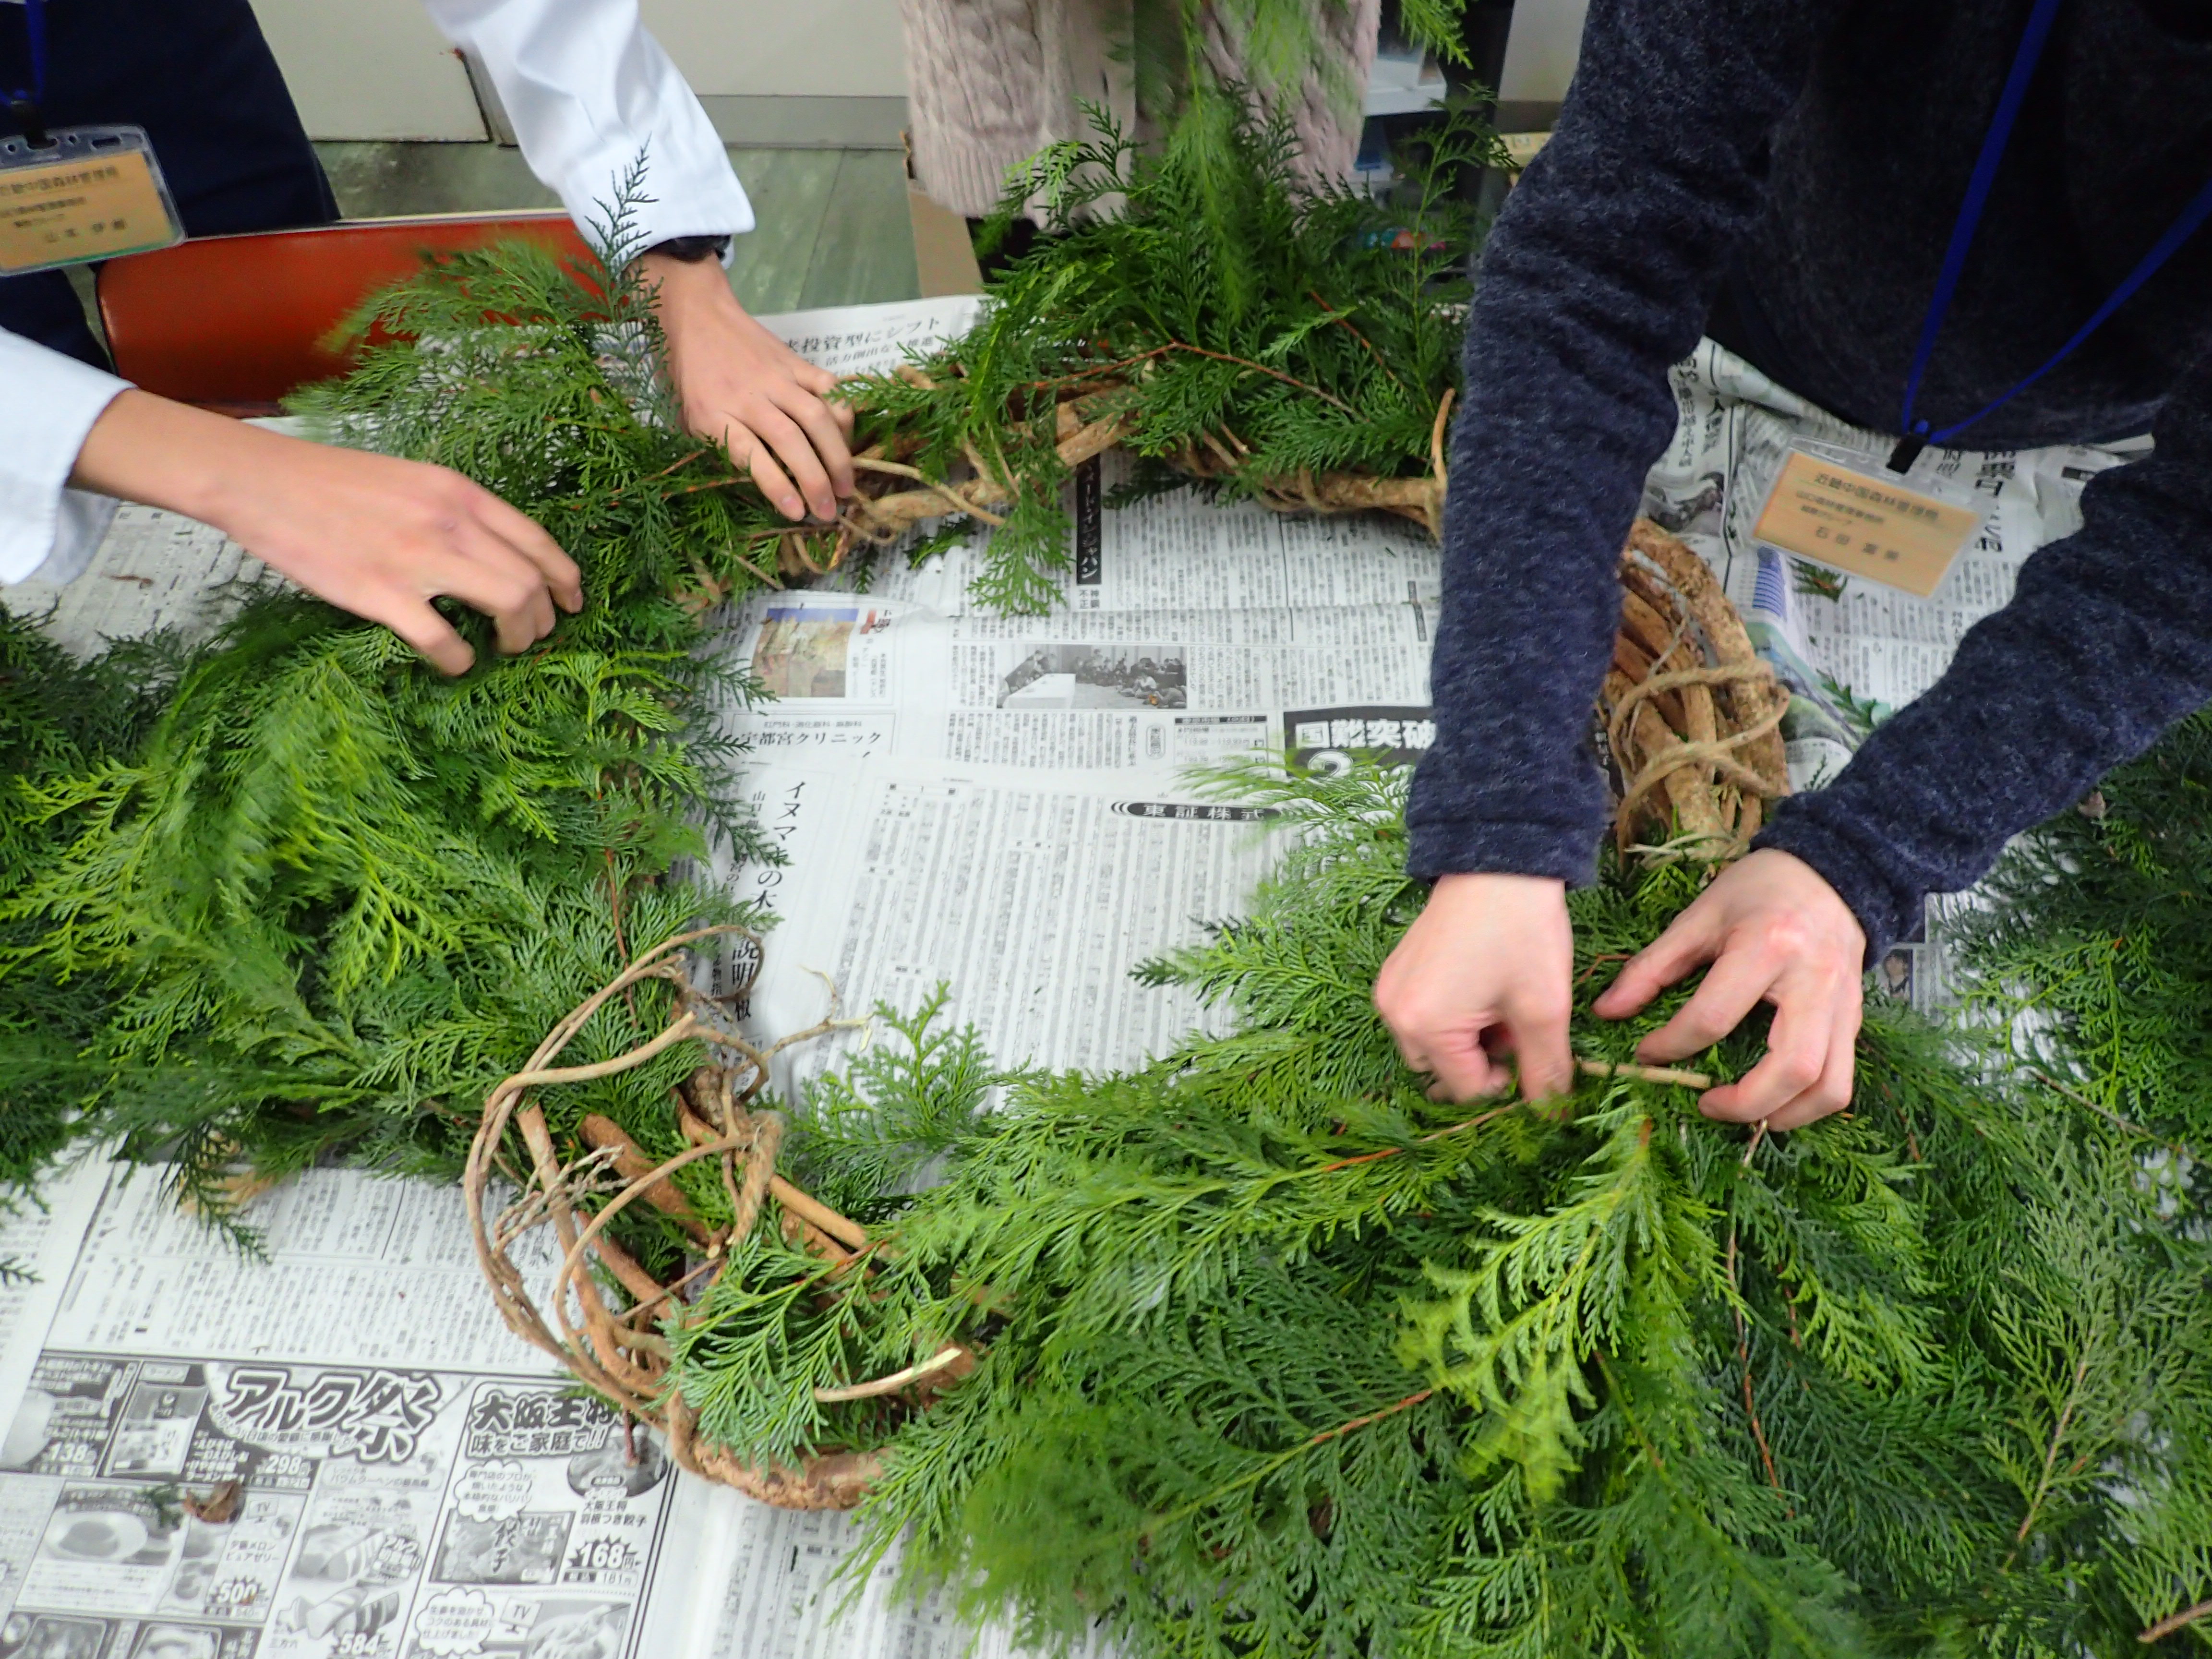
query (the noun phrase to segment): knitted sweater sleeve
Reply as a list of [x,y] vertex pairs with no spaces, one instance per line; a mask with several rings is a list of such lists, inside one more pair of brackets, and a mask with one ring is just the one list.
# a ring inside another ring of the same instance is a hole
[[2179,380],[2154,423],[2154,453],[2095,477],[2083,494],[2083,528],[2026,562],[2012,602],[1969,630],[1944,677],[1879,730],[1828,787],[1784,802],[1757,843],[1792,852],[1820,872],[1852,908],[1868,934],[1870,963],[1915,926],[1926,894],[1966,888],[1987,871],[2010,836],[2082,797],[2108,769],[2143,751],[2171,722],[2212,700],[2212,356]]
[[1676,412],[1666,372],[1697,343],[1728,252],[1759,209],[1768,136],[1804,84],[1820,9],[1810,0],[1593,0],[1577,74],[1554,136],[1507,201],[1485,252],[1465,347],[1466,397],[1453,438],[1444,540],[1444,602],[1431,667],[1437,739],[1417,772],[1409,813],[1409,870],[1419,878],[1482,870],[1589,879],[1604,819],[1604,791],[1583,740],[1618,619],[1614,564],[1650,468],[1671,434]]

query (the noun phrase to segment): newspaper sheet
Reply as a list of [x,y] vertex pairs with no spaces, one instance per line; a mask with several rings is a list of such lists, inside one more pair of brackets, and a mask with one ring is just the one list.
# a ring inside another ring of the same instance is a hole
[[35,1203],[25,1202],[0,1216],[0,1426],[14,1421],[43,1336],[52,1319],[108,1177],[105,1164],[87,1159],[58,1170],[41,1188]]
[[[1205,1017],[1187,994],[1137,985],[1130,970],[1240,910],[1269,858],[1265,813],[1206,796],[1188,774],[1216,762],[1295,751],[1323,766],[1370,749],[1411,759],[1432,741],[1426,666],[1439,586],[1438,551],[1414,526],[1286,518],[1254,503],[1213,505],[1189,495],[1151,497],[1121,511],[1091,510],[1121,479],[1111,458],[1069,485],[1077,536],[1060,605],[1041,617],[1000,616],[970,605],[967,589],[988,544],[957,547],[914,569],[892,558],[872,573],[865,591],[780,594],[753,600],[731,617],[723,636],[775,701],[725,710],[725,731],[751,746],[750,804],[788,862],[720,872],[781,917],[751,1005],[764,1035],[814,1024],[832,988],[849,1015],[884,1005],[903,1013],[944,985],[950,1019],[974,1024],[1001,1058],[1077,1070],[1123,1067],[1165,1053]],[[859,1030],[791,1053],[795,1073],[813,1075],[869,1035]]]
[[[474,1270],[453,1193],[318,1172],[263,1200],[269,1261],[243,1261],[161,1207],[151,1177],[109,1184],[102,1170],[42,1234],[0,1235],[0,1253],[60,1263],[31,1297],[0,1301],[0,1421],[13,1421],[0,1470],[0,1659],[243,1659],[281,1656],[908,1659],[1012,1651],[1002,1633],[971,1631],[942,1599],[902,1600],[894,1559],[852,1573],[848,1520],[777,1511],[665,1472],[499,1326]],[[1411,761],[1433,738],[1425,672],[1440,585],[1437,551],[1410,525],[1299,519],[1171,495],[1106,511],[1111,461],[1073,480],[1074,553],[1048,616],[1001,618],[969,600],[985,544],[750,605],[726,617],[715,647],[749,665],[777,700],[721,710],[723,729],[753,746],[744,787],[785,862],[717,870],[781,915],[750,1010],[764,1035],[812,1024],[834,995],[848,1012],[911,1006],[941,982],[1002,1060],[1103,1069],[1162,1053],[1205,1017],[1187,998],[1137,986],[1127,970],[1238,909],[1269,857],[1265,821],[1193,791],[1184,769],[1217,758],[1286,750],[1324,767],[1364,750]],[[1931,684],[1970,623],[2002,603],[2027,552],[2073,527],[2081,483],[2131,451],[2073,449],[1973,460],[1995,513],[1933,599],[1808,579],[1750,544],[1746,528],[1792,431],[1832,436],[1817,414],[1709,345],[1677,374],[1683,427],[1653,475],[1645,507],[1711,560],[1793,689],[1792,769],[1807,782],[1838,765],[1855,738],[1840,695],[1896,705]],[[217,532],[149,509],[126,508],[87,575],[62,592],[10,590],[9,604],[52,603],[50,629],[76,650],[155,627],[201,627],[209,586],[259,569]],[[969,320],[972,300],[770,319],[802,351],[843,370],[878,368]],[[799,1083],[868,1035],[858,1029],[793,1054]],[[237,1517],[215,1524],[181,1509],[243,1480]],[[1933,975],[1911,957],[1899,993],[1921,997]]]
[[[672,1652],[666,1638],[688,1615],[697,1528],[671,1524],[678,1492],[663,1453],[503,1328],[474,1267],[457,1190],[327,1170],[301,1174],[252,1206],[267,1257],[257,1261],[177,1209],[153,1170],[94,1170],[105,1189],[44,1330],[9,1333],[32,1362],[0,1455],[0,1651],[13,1659],[336,1659],[336,1656],[607,1659]],[[680,1587],[652,1606],[656,1583]]]
[[[1968,628],[2008,602],[2022,565],[2034,551],[2081,527],[2081,492],[2092,477],[2148,453],[2148,437],[2106,446],[2057,446],[2019,453],[1932,452],[1934,469],[1971,485],[1988,515],[1929,599],[1798,560],[1758,542],[1752,530],[1793,440],[1802,437],[1881,455],[1893,439],[1850,427],[1802,400],[1710,340],[1673,372],[1679,422],[1671,445],[1648,477],[1643,512],[1693,546],[1718,572],[1759,647],[1794,694],[1784,729],[1793,786],[1812,788],[1840,770],[1863,735],[1863,718],[1879,720],[1928,690],[1945,671]],[[1877,967],[1876,988],[1929,1010],[1948,996],[1940,935],[1942,915],[1974,899],[1965,894],[1930,901],[1932,932],[1905,940]]]

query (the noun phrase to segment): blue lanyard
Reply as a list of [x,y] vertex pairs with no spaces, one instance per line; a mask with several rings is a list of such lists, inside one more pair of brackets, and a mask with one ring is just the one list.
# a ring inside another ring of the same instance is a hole
[[35,148],[45,148],[50,141],[40,111],[46,92],[47,68],[47,45],[44,11],[45,0],[23,0],[33,80],[32,87],[9,94],[8,101],[10,111],[22,125],[27,140]]
[[1892,471],[1904,472],[1926,445],[1942,442],[2005,404],[2048,374],[2151,277],[2212,214],[2212,181],[2208,181],[2171,227],[2098,309],[2047,361],[1983,409],[1941,429],[1931,430],[1929,421],[1914,419],[1917,395],[2022,104],[2059,9],[2060,0],[2037,0],[1972,173],[1923,323],[1905,387],[1900,425],[1902,436],[1889,461]]

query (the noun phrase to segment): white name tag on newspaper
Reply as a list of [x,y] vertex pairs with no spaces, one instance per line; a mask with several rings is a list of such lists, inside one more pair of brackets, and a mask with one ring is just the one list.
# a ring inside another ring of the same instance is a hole
[[1939,475],[1932,466],[1941,452],[1925,450],[1907,474],[1892,472],[1882,458],[1840,446],[1800,439],[1793,441],[1753,531],[1755,539],[1785,554],[1810,560],[1925,598],[1932,595],[1965,544],[1978,530],[1988,510],[1967,483]]

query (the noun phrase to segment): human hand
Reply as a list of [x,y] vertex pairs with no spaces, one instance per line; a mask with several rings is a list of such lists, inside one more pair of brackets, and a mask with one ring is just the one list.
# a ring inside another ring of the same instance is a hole
[[734,464],[746,470],[775,508],[791,520],[836,518],[839,499],[854,492],[850,442],[854,416],[849,406],[824,400],[838,382],[834,374],[806,362],[742,309],[720,264],[711,260],[690,263],[649,252],[643,258],[647,283],[656,287],[658,311],[667,341],[670,374],[689,429],[724,443]]
[[71,481],[81,487],[179,512],[219,527],[256,556],[331,604],[388,628],[447,674],[460,674],[472,665],[474,652],[430,603],[434,597],[453,598],[492,617],[501,652],[524,651],[554,628],[556,604],[573,613],[583,604],[579,569],[541,526],[488,490],[443,467],[304,441],[133,390],[122,392],[95,422],[80,452]]
[[1510,1075],[1498,1059],[1510,1054],[1517,1059],[1524,1097],[1532,1102],[1565,1094],[1571,1085],[1572,1066],[1568,1042],[1572,939],[1562,881],[1510,874],[1450,874],[1437,881],[1425,907],[1384,963],[1376,981],[1374,1000],[1409,1067],[1434,1076],[1437,1093],[1458,1102],[1495,1094],[1506,1087]]
[[1707,1116],[1788,1131],[1847,1107],[1854,1087],[1856,1041],[1863,1018],[1863,931],[1835,890],[1809,866],[1778,848],[1756,850],[1721,873],[1657,939],[1627,963],[1593,1006],[1601,1018],[1618,1019],[1637,1013],[1661,990],[1701,964],[1712,963],[1698,989],[1676,1014],[1638,1044],[1638,1060],[1663,1065],[1692,1054],[1728,1036],[1760,1000],[1775,1006],[1766,1054],[1742,1079],[1704,1093],[1699,1108]]

